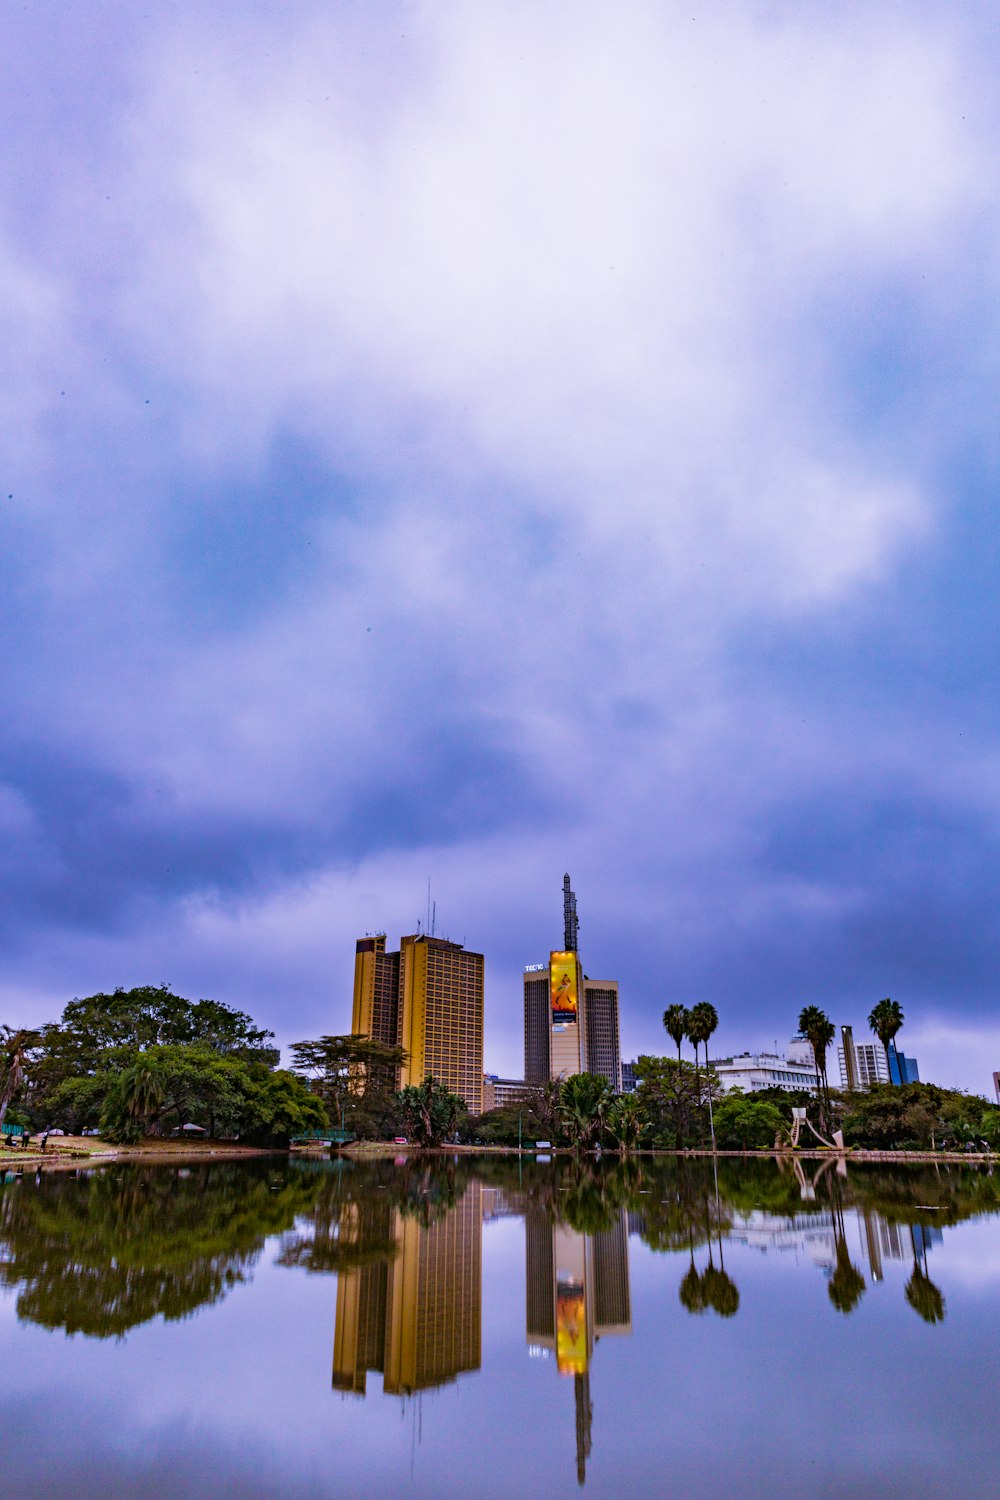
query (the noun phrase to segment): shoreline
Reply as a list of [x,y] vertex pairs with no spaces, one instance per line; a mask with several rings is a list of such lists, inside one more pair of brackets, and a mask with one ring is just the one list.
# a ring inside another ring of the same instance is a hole
[[[714,1153],[710,1148],[652,1148],[633,1151],[626,1154],[608,1150],[600,1152],[599,1158],[619,1161],[652,1158],[693,1158],[766,1159],[784,1162],[800,1160],[898,1164],[923,1163],[990,1165],[1000,1163],[1000,1153],[891,1150],[870,1150],[861,1148],[786,1150],[772,1148],[744,1150],[720,1149]],[[401,1155],[507,1155],[525,1159],[563,1157],[573,1158],[576,1153],[570,1147],[557,1147],[542,1152],[512,1146],[455,1144],[429,1148],[378,1142],[350,1144],[335,1154],[355,1160]],[[295,1154],[326,1156],[327,1152],[313,1152],[306,1149]],[[598,1159],[596,1152],[586,1152],[587,1159]]]
[[0,1150],[0,1172],[25,1166],[53,1169],[77,1169],[122,1161],[145,1162],[195,1163],[207,1159],[243,1159],[274,1155],[288,1155],[284,1150],[227,1143],[158,1142],[118,1147],[109,1143],[95,1142],[94,1138],[60,1137],[55,1142],[51,1139],[46,1152],[30,1147],[26,1149]]
[[[39,1149],[0,1151],[0,1172],[25,1167],[52,1169],[77,1169],[123,1162],[194,1164],[207,1160],[234,1160],[278,1156],[288,1159],[326,1160],[343,1158],[358,1161],[415,1156],[510,1156],[521,1160],[575,1158],[573,1148],[560,1147],[541,1152],[514,1146],[454,1144],[428,1148],[384,1142],[360,1142],[335,1151],[324,1148],[272,1148],[223,1143],[160,1142],[124,1147],[94,1143],[91,1137],[78,1144],[74,1138],[62,1137],[44,1153]],[[694,1159],[767,1159],[781,1164],[799,1161],[897,1165],[922,1164],[992,1166],[1000,1162],[1000,1153],[845,1149],[776,1150],[772,1148],[740,1150],[699,1148],[674,1149],[656,1148],[623,1153],[608,1151],[583,1153],[587,1160]]]

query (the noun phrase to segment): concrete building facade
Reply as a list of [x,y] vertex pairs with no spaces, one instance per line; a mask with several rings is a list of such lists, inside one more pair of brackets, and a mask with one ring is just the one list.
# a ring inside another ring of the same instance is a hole
[[506,1079],[493,1075],[485,1074],[483,1082],[483,1112],[528,1102],[537,1094],[537,1087],[529,1084],[524,1080]]
[[744,1053],[711,1061],[711,1067],[716,1071],[723,1091],[727,1092],[738,1089],[748,1093],[776,1087],[792,1090],[805,1090],[815,1093],[820,1085],[814,1062],[793,1061],[784,1055],[767,1053]]

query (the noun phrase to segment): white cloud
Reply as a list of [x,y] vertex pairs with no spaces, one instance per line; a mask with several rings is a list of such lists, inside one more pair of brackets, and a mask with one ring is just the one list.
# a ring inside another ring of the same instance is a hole
[[[656,559],[668,585],[695,586],[694,560],[708,552],[723,565],[730,608],[804,606],[876,576],[929,521],[918,477],[866,451],[831,411],[823,381],[805,358],[817,309],[833,286],[885,276],[915,278],[947,260],[979,195],[980,145],[958,125],[955,51],[940,34],[845,17],[761,27],[735,10],[696,26],[684,11],[637,3],[611,12],[596,5],[417,13],[418,43],[361,98],[351,70],[365,65],[324,23],[291,23],[269,39],[267,72],[237,38],[159,45],[140,147],[149,240],[122,309],[129,327],[192,392],[191,441],[260,449],[278,424],[297,426],[372,471],[395,471],[406,453],[448,477],[457,461],[491,467],[544,513],[572,523],[599,546],[623,536]],[[440,523],[462,521],[462,499],[440,497]]]

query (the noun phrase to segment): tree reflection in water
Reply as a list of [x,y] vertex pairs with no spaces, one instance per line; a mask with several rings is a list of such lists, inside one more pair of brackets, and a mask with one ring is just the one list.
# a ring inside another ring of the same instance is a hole
[[[389,1265],[400,1253],[405,1223],[419,1235],[451,1220],[473,1182],[496,1192],[508,1211],[562,1228],[592,1242],[603,1234],[627,1245],[630,1233],[656,1253],[682,1253],[687,1263],[677,1281],[681,1303],[689,1312],[733,1317],[741,1296],[724,1263],[724,1245],[730,1235],[765,1249],[768,1235],[829,1235],[829,1297],[839,1312],[856,1313],[868,1283],[848,1248],[847,1215],[855,1213],[872,1283],[882,1280],[882,1257],[903,1260],[901,1236],[909,1232],[914,1266],[904,1296],[915,1312],[932,1326],[945,1319],[945,1298],[928,1274],[927,1245],[942,1229],[972,1216],[1000,1211],[1000,1179],[978,1167],[857,1167],[786,1159],[719,1160],[717,1180],[710,1159],[659,1158],[526,1160],[435,1156],[367,1164],[346,1162],[304,1164],[268,1159],[175,1165],[120,1164],[93,1170],[22,1175],[0,1187],[0,1284],[17,1290],[18,1316],[43,1326],[98,1337],[118,1336],[156,1316],[177,1320],[218,1301],[249,1274],[268,1236],[281,1235],[278,1263],[315,1272],[347,1273],[354,1267]],[[707,1250],[707,1266],[696,1266],[698,1248]]]
[[83,1172],[50,1172],[8,1181],[0,1191],[0,1284],[18,1289],[17,1316],[45,1327],[96,1337],[117,1337],[157,1316],[173,1321],[220,1300],[231,1287],[245,1279],[268,1237],[288,1227],[299,1213],[308,1209],[320,1186],[318,1180],[263,1160],[182,1166],[125,1165]]

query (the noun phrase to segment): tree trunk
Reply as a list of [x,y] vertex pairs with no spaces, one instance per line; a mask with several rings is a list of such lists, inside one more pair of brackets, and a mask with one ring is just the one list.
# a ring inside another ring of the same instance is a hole
[[[0,1097],[0,1128],[2,1128],[10,1101],[20,1081],[23,1071],[23,1055],[20,1051],[14,1050],[10,1055],[6,1077]],[[15,1042],[15,1049],[19,1047]]]

